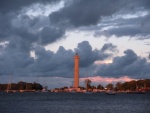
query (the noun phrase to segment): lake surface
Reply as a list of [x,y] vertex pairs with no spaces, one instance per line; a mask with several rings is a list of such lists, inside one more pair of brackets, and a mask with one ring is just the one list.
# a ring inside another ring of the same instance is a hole
[[0,92],[0,113],[150,113],[150,93],[144,94],[123,94],[109,95],[102,93],[89,94],[79,93],[5,93]]

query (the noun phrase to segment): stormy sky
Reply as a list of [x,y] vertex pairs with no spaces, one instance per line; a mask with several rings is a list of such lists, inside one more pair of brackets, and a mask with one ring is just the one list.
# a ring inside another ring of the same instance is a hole
[[[1,82],[3,81],[2,77],[13,75],[13,78],[26,77],[26,78],[39,77],[47,77],[54,78],[57,82],[56,78],[72,79],[73,75],[73,68],[74,64],[73,57],[77,51],[80,57],[80,78],[93,77],[104,77],[119,78],[124,76],[135,79],[141,79],[150,78],[150,60],[149,56],[150,50],[149,48],[150,44],[150,0],[78,0],[1,0],[0,3],[0,72]],[[51,81],[47,81],[52,83],[52,78]]]

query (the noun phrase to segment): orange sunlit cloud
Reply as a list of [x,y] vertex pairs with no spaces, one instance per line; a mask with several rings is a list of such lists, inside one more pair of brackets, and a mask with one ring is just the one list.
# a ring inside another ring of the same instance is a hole
[[122,82],[127,82],[132,80],[136,80],[137,79],[133,79],[127,76],[120,77],[120,78],[106,77],[97,76],[95,77],[82,78],[79,80],[83,82],[85,79],[89,79],[93,82],[92,83],[105,85],[109,83],[113,83]]
[[96,61],[93,63],[98,65],[101,64],[107,64],[112,63],[112,60],[110,59],[106,59],[108,60],[100,61]]

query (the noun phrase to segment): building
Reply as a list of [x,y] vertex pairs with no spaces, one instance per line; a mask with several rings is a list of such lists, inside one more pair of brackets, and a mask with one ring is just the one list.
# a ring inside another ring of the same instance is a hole
[[79,88],[79,60],[80,58],[77,52],[76,55],[74,57],[74,88]]

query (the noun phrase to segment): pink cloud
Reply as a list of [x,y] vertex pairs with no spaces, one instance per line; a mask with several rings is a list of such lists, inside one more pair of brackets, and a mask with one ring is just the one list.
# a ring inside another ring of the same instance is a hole
[[[97,76],[95,77],[88,77],[89,80],[90,79],[92,82],[92,84],[96,85],[95,84],[97,85],[100,84],[105,86],[106,85],[109,83],[113,83],[114,84],[118,82],[123,82],[121,83],[126,82],[133,80],[137,80],[135,79],[133,79],[127,76],[120,77],[120,78],[106,77]],[[87,79],[87,78],[81,78],[80,77],[80,82],[84,82],[85,79]]]

